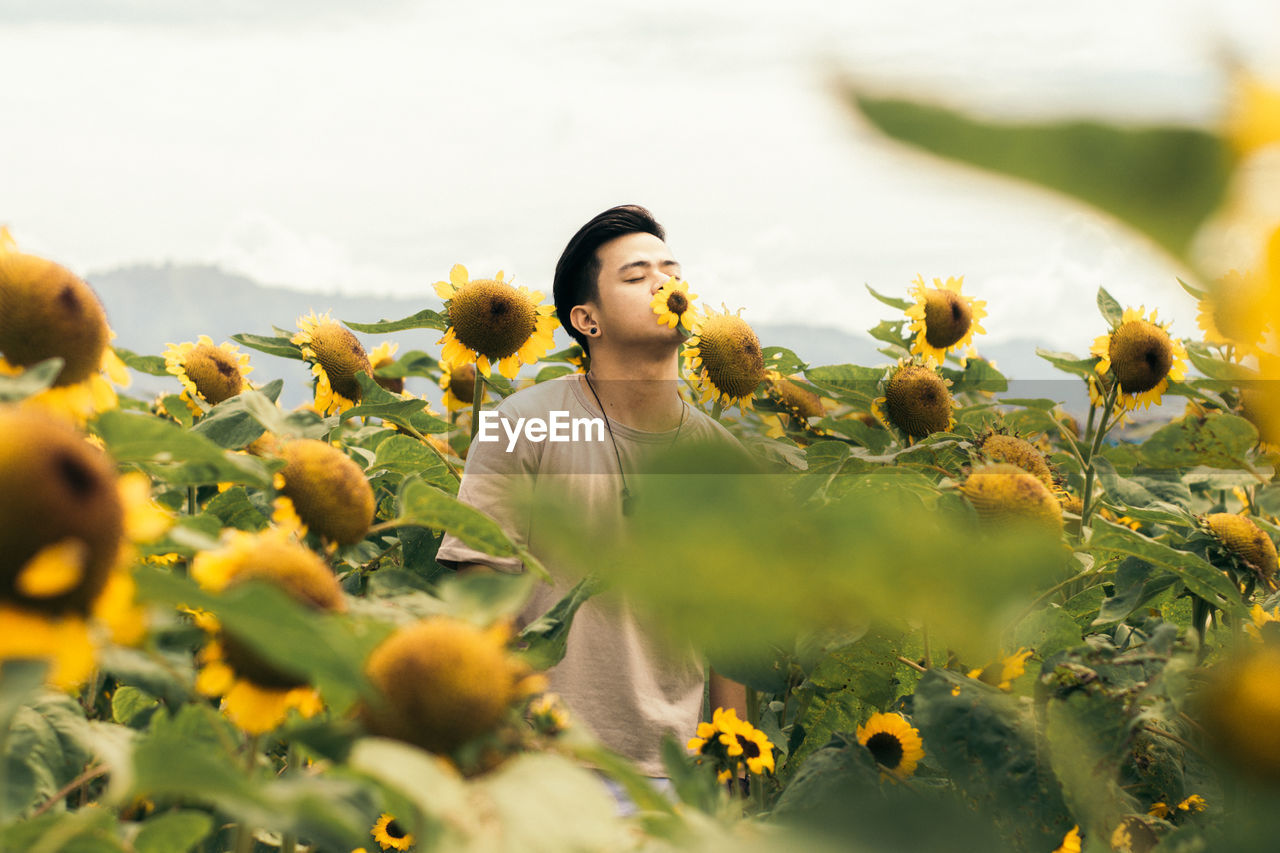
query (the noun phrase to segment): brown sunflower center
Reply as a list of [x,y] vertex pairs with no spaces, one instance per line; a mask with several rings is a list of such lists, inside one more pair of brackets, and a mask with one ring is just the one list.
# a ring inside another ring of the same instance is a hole
[[689,305],[688,300],[684,293],[680,291],[673,291],[668,296],[666,302],[668,310],[673,313],[678,315],[682,314],[688,309]]
[[222,349],[201,343],[192,350],[184,361],[183,367],[188,376],[195,385],[198,394],[211,404],[215,405],[240,393],[243,389],[243,379],[234,356]]
[[745,757],[749,759],[758,758],[761,753],[760,747],[756,742],[745,737],[739,734],[736,737]]
[[895,425],[913,438],[922,438],[936,432],[947,430],[951,424],[952,398],[943,379],[930,369],[919,365],[906,365],[897,370],[886,387],[886,414]]
[[[373,378],[378,385],[391,392],[397,394],[404,392],[404,377],[385,377],[375,375]],[[389,356],[381,356],[375,361],[371,361],[371,366],[375,371],[383,367],[394,364],[394,359]]]
[[60,386],[81,382],[98,371],[109,337],[106,315],[96,295],[86,283],[61,266],[34,256],[10,253],[0,265],[0,353],[12,364],[26,368],[48,358],[59,357],[65,361],[55,384]]
[[387,825],[385,829],[386,834],[391,838],[395,840],[401,840],[409,834],[399,825],[397,821],[393,819]]
[[1062,527],[1062,507],[1042,481],[1015,465],[1004,463],[997,463],[973,471],[960,486],[962,492],[974,506],[980,518],[989,521],[1001,521],[1012,518],[1026,518],[1054,528]]
[[1108,350],[1112,371],[1120,382],[1121,391],[1130,394],[1140,394],[1156,388],[1167,376],[1175,361],[1172,343],[1166,331],[1159,326],[1144,320],[1132,320],[1124,323],[1112,333]]
[[969,305],[958,293],[943,289],[932,289],[925,295],[925,338],[930,345],[937,348],[944,348],[952,346],[962,339],[969,331],[972,319],[972,311]]
[[870,736],[865,745],[872,754],[878,764],[891,769],[898,767],[904,757],[904,749],[902,743],[897,736],[887,732],[879,732]]
[[259,687],[269,689],[286,690],[306,685],[308,681],[298,673],[287,671],[266,661],[250,646],[225,633],[221,639],[225,660],[238,677],[250,682]]
[[532,301],[509,284],[491,280],[474,280],[456,292],[449,304],[448,314],[456,336],[461,343],[492,361],[513,355],[527,342],[536,329],[537,315],[536,308]]
[[[69,427],[33,412],[12,411],[0,414],[0,447],[20,447],[23,452],[0,456],[0,598],[40,612],[86,614],[105,585],[118,551],[123,531],[123,510],[117,490],[113,465]],[[32,583],[30,572],[39,564],[34,562],[62,543],[68,546],[55,560],[71,561],[63,580],[52,587]]]
[[699,348],[703,367],[711,384],[720,392],[739,399],[749,397],[765,376],[763,355],[758,338],[745,321],[733,316],[722,316],[709,320],[700,333]]
[[354,334],[337,323],[327,322],[317,326],[311,335],[311,347],[329,379],[332,389],[347,399],[357,402],[361,399],[361,389],[355,377],[358,372],[363,371],[371,376],[373,372],[366,351]]
[[471,404],[474,399],[475,368],[473,364],[467,363],[458,365],[450,370],[449,389],[452,395],[464,404]]

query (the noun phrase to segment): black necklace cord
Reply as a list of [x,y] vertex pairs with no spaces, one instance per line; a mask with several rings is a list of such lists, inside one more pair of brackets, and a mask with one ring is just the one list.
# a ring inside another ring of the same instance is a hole
[[[622,512],[623,516],[630,516],[634,510],[634,499],[629,489],[615,438],[612,432],[610,420],[594,387],[589,372],[583,375],[595,399],[603,417],[610,439],[611,446],[614,451],[622,486],[620,493]],[[678,441],[683,425],[688,404],[681,398],[682,407],[680,420],[672,443],[672,447]]]

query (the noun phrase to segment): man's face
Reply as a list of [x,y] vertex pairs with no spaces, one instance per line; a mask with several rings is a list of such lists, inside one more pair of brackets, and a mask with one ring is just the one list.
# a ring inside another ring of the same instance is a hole
[[607,242],[596,249],[600,267],[597,304],[603,340],[614,346],[679,343],[684,337],[679,331],[659,324],[650,304],[654,293],[672,276],[681,277],[681,266],[673,257],[665,242],[648,233],[632,233]]

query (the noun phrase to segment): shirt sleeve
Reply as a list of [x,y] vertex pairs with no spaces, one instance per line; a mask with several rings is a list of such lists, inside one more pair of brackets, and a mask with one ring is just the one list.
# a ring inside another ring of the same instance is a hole
[[[540,446],[528,441],[517,441],[509,452],[507,434],[500,421],[514,422],[515,415],[505,401],[494,410],[500,420],[491,422],[487,434],[497,440],[483,440],[484,430],[471,442],[458,494],[459,500],[493,518],[512,541],[523,547],[527,545],[531,517],[530,502],[538,464],[536,453]],[[516,556],[499,557],[477,550],[446,531],[436,556],[437,561],[450,569],[466,563],[481,563],[502,572],[517,573],[524,571],[523,562]]]

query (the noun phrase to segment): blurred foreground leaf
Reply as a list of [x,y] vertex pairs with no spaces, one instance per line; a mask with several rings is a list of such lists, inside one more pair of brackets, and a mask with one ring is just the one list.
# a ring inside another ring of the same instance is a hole
[[924,149],[930,153],[1040,185],[1081,200],[1112,215],[1150,237],[1176,257],[1185,258],[1193,235],[1223,199],[1233,159],[1223,138],[1198,129],[1175,127],[1130,128],[1087,121],[1065,121],[1040,124],[988,122],[942,107],[903,100],[873,98],[848,89],[849,99],[874,126],[894,139]]

